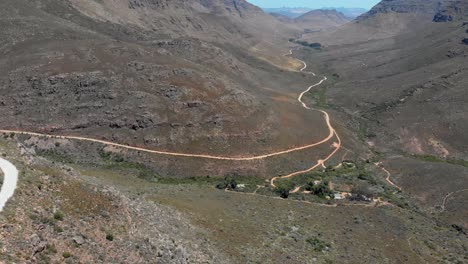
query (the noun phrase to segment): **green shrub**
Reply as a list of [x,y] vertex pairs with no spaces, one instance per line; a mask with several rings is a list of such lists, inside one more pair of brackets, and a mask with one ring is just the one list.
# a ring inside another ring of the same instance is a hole
[[312,247],[314,251],[319,252],[326,250],[328,250],[331,246],[330,244],[323,241],[316,237],[312,238],[310,238],[306,239],[306,242],[310,244]]
[[62,221],[64,218],[64,216],[62,212],[58,211],[54,213],[54,219],[60,221]]
[[290,39],[289,41],[306,47],[310,47],[316,49],[321,49],[322,47],[322,45],[321,44],[316,42],[314,43],[308,43],[307,41],[299,40]]
[[317,196],[321,198],[325,198],[327,196],[332,196],[333,194],[333,193],[329,188],[329,183],[328,181],[324,181],[321,183],[316,185],[312,182],[309,182],[306,188],[306,190],[310,191],[312,194]]
[[57,250],[54,244],[47,244],[46,249],[47,249],[47,253],[52,254],[56,254],[57,252]]
[[294,189],[294,185],[292,181],[286,180],[282,180],[284,181],[278,181],[274,190],[276,193],[280,195],[280,197],[285,199],[289,197],[290,191]]
[[65,258],[70,258],[72,256],[70,252],[63,252],[62,256]]
[[64,231],[62,227],[56,225],[55,227],[54,225],[54,229],[56,231],[54,232],[61,233]]
[[114,239],[114,238],[113,234],[108,233],[107,235],[106,233],[106,239],[109,241],[113,241]]
[[231,177],[227,176],[229,177],[225,177],[224,180],[216,185],[216,188],[220,189],[224,189],[235,190],[237,187],[237,183],[235,179]]

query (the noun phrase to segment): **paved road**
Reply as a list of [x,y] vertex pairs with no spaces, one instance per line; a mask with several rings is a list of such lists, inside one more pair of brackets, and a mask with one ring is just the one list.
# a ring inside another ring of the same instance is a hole
[[17,185],[18,177],[18,171],[16,167],[8,161],[4,159],[0,158],[0,168],[3,172],[4,175],[3,184],[0,191],[0,212],[4,210],[3,209],[6,203],[13,195]]

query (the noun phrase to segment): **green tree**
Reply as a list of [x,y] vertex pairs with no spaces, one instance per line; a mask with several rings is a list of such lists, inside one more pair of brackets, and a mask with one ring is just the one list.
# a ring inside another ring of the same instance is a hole
[[276,193],[280,195],[280,197],[285,199],[289,197],[290,191],[294,189],[294,185],[291,181],[287,180],[283,180],[276,183],[276,186],[274,190]]
[[225,177],[224,180],[216,185],[216,188],[220,189],[224,189],[235,190],[237,187],[237,182],[233,177],[227,176],[229,177]]
[[315,184],[312,182],[309,183],[306,189],[310,191],[311,191],[311,193],[319,197],[324,198],[327,196],[330,196],[334,193],[330,190],[329,186],[329,182],[328,181],[324,181],[318,184]]

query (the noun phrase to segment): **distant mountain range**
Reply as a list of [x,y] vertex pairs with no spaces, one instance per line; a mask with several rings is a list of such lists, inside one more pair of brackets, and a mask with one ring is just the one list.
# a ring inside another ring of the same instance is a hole
[[[268,13],[280,14],[291,18],[296,18],[306,13],[316,9],[304,7],[283,7],[279,8],[263,8],[264,11]],[[351,19],[353,19],[368,11],[369,10],[367,10],[363,8],[347,8],[341,7],[337,8],[331,7],[325,7],[320,9],[325,10],[335,10],[342,13],[347,17]]]
[[275,17],[280,21],[293,27],[298,27],[301,31],[306,32],[318,32],[327,29],[338,27],[347,23],[353,19],[348,18],[342,13],[335,10],[327,10],[319,9],[307,12],[296,18],[291,18],[287,16],[277,13],[271,13],[271,15]]

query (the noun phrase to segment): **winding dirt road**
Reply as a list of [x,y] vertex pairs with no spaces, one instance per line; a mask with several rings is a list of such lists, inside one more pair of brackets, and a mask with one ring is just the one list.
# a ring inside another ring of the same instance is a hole
[[330,132],[328,136],[324,139],[318,142],[307,145],[292,148],[285,150],[267,154],[257,156],[243,157],[235,157],[219,156],[200,154],[181,153],[175,152],[164,151],[154,150],[126,145],[121,144],[108,141],[95,139],[91,138],[74,136],[54,135],[23,131],[13,130],[0,130],[0,133],[11,133],[34,136],[52,138],[74,140],[86,141],[91,142],[133,150],[140,151],[148,153],[164,155],[197,158],[220,160],[241,161],[247,161],[263,159],[276,156],[287,154],[289,153],[307,149],[320,145],[328,141],[332,138],[334,134],[334,130],[330,123],[328,113],[325,117],[326,122]]
[[[0,133],[12,133],[26,135],[43,137],[86,141],[133,150],[156,154],[173,156],[208,159],[238,161],[245,161],[258,160],[290,153],[315,147],[329,141],[336,133],[330,122],[330,118],[327,112],[320,110],[315,110],[324,114],[324,118],[329,131],[329,133],[327,137],[317,142],[276,152],[261,155],[246,157],[240,157],[218,156],[203,154],[183,153],[158,150],[153,150],[145,148],[130,146],[108,141],[85,137],[66,135],[55,135],[24,131],[16,130],[0,130]],[[325,77],[317,83],[312,85],[309,87],[299,95],[298,100],[305,109],[312,110],[302,100],[303,96],[313,88],[320,85],[328,79]],[[301,61],[305,66],[299,71],[303,72],[307,67],[307,65],[304,61]],[[292,55],[292,49],[290,53],[285,55]],[[313,72],[306,72],[309,73],[315,75]]]
[[3,183],[0,192],[0,212],[2,212],[4,207],[7,202],[13,195],[17,185],[18,177],[18,171],[14,165],[8,161],[4,159],[0,158],[0,168],[3,172],[4,176]]
[[[275,177],[271,179],[270,183],[272,187],[276,187],[275,182],[276,180],[281,179],[291,178],[295,176],[310,172],[314,170],[318,167],[321,166],[325,168],[325,163],[330,159],[338,152],[341,147],[341,140],[339,136],[331,124],[329,114],[325,111],[317,109],[312,109],[302,100],[305,94],[309,92],[313,88],[320,85],[324,82],[328,80],[326,76],[324,76],[321,81],[308,87],[307,89],[300,94],[297,100],[300,102],[305,109],[318,111],[323,113],[331,134],[329,136],[329,140],[335,135],[338,141],[339,142],[334,142],[332,146],[335,148],[331,154],[324,159],[318,160],[316,164],[310,168],[305,170],[294,172],[288,175]],[[307,63],[299,59],[305,66],[299,71],[303,72],[307,67]],[[297,187],[289,193],[297,193],[301,187]],[[292,55],[292,48],[289,54],[286,55]],[[315,76],[317,75],[312,72],[308,72]]]
[[[218,156],[203,154],[182,153],[150,149],[125,145],[113,142],[85,137],[66,135],[55,135],[16,130],[0,130],[0,133],[13,133],[17,134],[51,138],[86,141],[111,146],[149,153],[164,155],[184,157],[210,159],[219,160],[242,161],[249,161],[263,159],[286,154],[306,149],[312,148],[330,141],[335,135],[338,141],[339,142],[334,142],[332,146],[334,149],[332,153],[324,159],[318,160],[316,165],[308,169],[292,173],[284,176],[274,177],[271,181],[271,185],[275,188],[274,181],[281,178],[290,178],[297,175],[309,172],[320,166],[325,167],[324,163],[333,157],[339,150],[341,146],[341,140],[331,124],[329,114],[322,110],[310,108],[306,103],[302,101],[305,94],[309,92],[313,88],[320,85],[328,79],[324,76],[319,82],[310,86],[298,96],[298,101],[305,109],[317,111],[321,112],[324,116],[325,121],[329,130],[328,136],[318,142],[271,153],[256,156],[244,157],[236,157]],[[8,172],[9,177],[7,177],[9,184],[4,184],[7,191],[1,193],[6,197],[11,197],[12,193],[11,186],[16,186],[17,176],[17,172],[13,171],[11,166],[5,163],[4,164],[4,170]],[[300,70],[302,73],[307,67],[307,63],[299,59],[304,65]],[[292,49],[285,56],[293,55]],[[312,72],[306,72],[315,76],[317,75]],[[296,188],[298,192],[300,188]]]
[[396,188],[400,191],[403,189],[392,181],[390,180],[391,174],[382,164],[381,162],[377,162],[379,163],[374,163],[374,165],[376,165],[378,167],[387,174],[387,177],[385,179],[388,183]]
[[468,189],[464,189],[456,191],[455,191],[447,194],[444,198],[441,206],[441,211],[439,212],[443,213],[446,209],[446,205],[448,201],[449,198],[455,194],[466,191],[468,191]]

